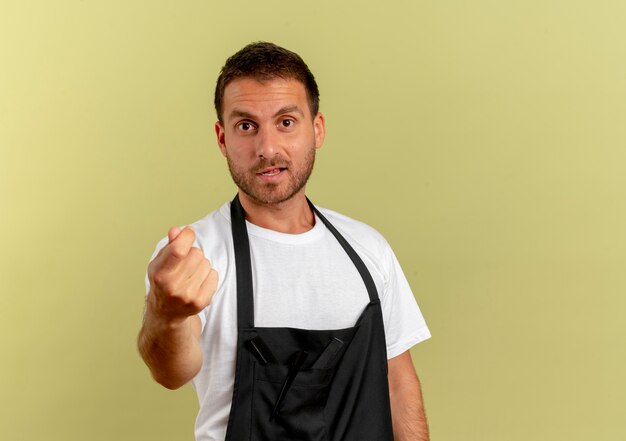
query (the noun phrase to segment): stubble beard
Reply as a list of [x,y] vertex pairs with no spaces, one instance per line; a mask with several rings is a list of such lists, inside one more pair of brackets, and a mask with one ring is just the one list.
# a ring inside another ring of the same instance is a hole
[[[292,162],[285,159],[281,156],[277,155],[270,159],[260,158],[253,168],[249,170],[243,170],[236,165],[227,154],[227,162],[231,176],[237,187],[256,202],[263,205],[273,205],[288,201],[304,187],[313,171],[316,151],[315,147],[311,147],[308,151],[303,164],[299,169],[294,169]],[[256,176],[260,171],[270,167],[284,167],[288,169],[289,176],[288,182],[282,182],[278,184],[259,182]]]

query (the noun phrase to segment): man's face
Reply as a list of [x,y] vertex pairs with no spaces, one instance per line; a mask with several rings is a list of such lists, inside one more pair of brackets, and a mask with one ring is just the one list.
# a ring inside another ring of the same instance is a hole
[[313,118],[310,113],[306,91],[302,83],[295,80],[274,79],[263,82],[250,78],[241,78],[230,83],[225,87],[222,112],[223,123],[217,122],[215,126],[219,147],[227,160],[231,175],[237,186],[259,204],[278,204],[288,200],[303,190],[313,168],[316,149],[321,147],[325,134],[323,117],[320,112]]

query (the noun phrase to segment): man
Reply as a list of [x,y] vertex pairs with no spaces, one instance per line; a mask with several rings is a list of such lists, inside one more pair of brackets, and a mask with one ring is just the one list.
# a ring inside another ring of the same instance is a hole
[[148,294],[144,322],[138,338],[139,351],[157,382],[173,390],[192,380],[201,404],[195,430],[197,440],[354,440],[428,440],[420,386],[408,348],[431,336],[398,263],[386,241],[370,227],[332,211],[315,207],[305,196],[305,185],[313,169],[316,150],[322,146],[325,134],[324,116],[318,111],[319,95],[314,77],[299,55],[269,43],[256,43],[247,46],[227,60],[217,81],[215,100],[218,121],[215,125],[218,144],[239,191],[235,199],[183,230],[173,227],[158,245],[145,277]]

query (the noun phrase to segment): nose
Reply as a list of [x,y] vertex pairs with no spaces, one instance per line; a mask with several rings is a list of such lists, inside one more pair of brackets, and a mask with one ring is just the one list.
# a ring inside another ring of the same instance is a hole
[[280,141],[279,134],[271,127],[265,127],[259,129],[256,138],[256,153],[258,157],[270,158],[277,154],[280,148]]

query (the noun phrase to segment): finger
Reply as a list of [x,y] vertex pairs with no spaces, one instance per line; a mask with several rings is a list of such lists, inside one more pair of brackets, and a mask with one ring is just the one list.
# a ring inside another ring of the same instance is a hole
[[200,286],[199,291],[199,296],[203,304],[210,305],[213,297],[217,289],[219,277],[217,271],[212,268],[209,273]]
[[177,227],[171,227],[168,231],[168,243],[170,243],[175,240],[177,236],[181,233],[181,230]]
[[[180,299],[186,306],[184,307],[193,313],[197,313],[203,309],[209,304],[210,300],[205,293],[200,290],[201,285],[213,270],[208,259],[202,258],[199,263],[194,273],[188,278],[183,278],[179,271],[174,279],[170,280],[169,286],[170,294]],[[198,254],[194,252],[194,256],[189,256],[186,261]]]
[[176,227],[171,227],[168,231],[167,238],[168,236],[168,243],[161,247],[157,254],[156,254],[155,258],[159,257],[164,253],[170,252],[167,246],[179,236],[181,232],[180,228]]
[[196,274],[199,268],[203,263],[203,261],[208,261],[205,257],[204,253],[201,249],[196,247],[192,247],[187,255],[184,259],[180,260],[175,270],[182,283],[188,280],[196,277]]
[[193,274],[188,278],[189,285],[189,289],[193,292],[198,293],[202,284],[209,274],[213,269],[211,264],[209,260],[204,257],[199,263],[195,269]]
[[193,228],[189,226],[187,226],[167,245],[169,253],[178,259],[182,259],[186,257],[195,242],[196,236],[195,232]]

